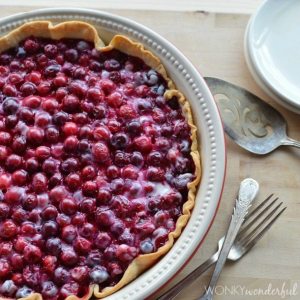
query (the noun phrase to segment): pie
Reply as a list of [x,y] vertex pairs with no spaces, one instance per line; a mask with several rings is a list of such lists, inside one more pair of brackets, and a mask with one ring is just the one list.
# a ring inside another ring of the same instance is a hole
[[66,22],[55,25],[47,21],[37,21],[28,23],[0,38],[0,299],[88,299],[93,295],[97,298],[102,298],[113,293],[137,277],[142,272],[154,264],[169,250],[187,222],[194,204],[196,189],[200,179],[200,160],[196,137],[196,131],[188,101],[176,88],[158,59],[141,45],[121,35],[116,35],[106,47],[93,25],[78,21]]

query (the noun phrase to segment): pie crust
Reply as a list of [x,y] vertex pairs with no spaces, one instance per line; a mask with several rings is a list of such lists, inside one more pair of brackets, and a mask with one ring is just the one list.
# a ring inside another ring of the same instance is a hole
[[[144,271],[157,262],[159,258],[168,252],[173,245],[176,238],[178,238],[189,219],[193,207],[195,203],[197,185],[199,184],[201,175],[201,165],[197,139],[197,129],[193,122],[193,118],[190,104],[181,92],[177,90],[173,81],[169,78],[167,73],[159,58],[144,48],[142,44],[133,41],[122,35],[115,35],[108,45],[105,45],[99,36],[95,27],[87,23],[79,21],[71,21],[55,24],[48,21],[36,21],[27,23],[12,31],[8,34],[0,38],[0,53],[18,45],[21,41],[30,36],[53,39],[56,40],[64,38],[80,39],[89,41],[94,43],[96,49],[103,51],[108,51],[115,49],[132,56],[140,58],[149,66],[161,74],[166,81],[168,88],[163,96],[168,100],[175,96],[178,100],[182,108],[183,113],[190,127],[191,133],[191,155],[195,165],[195,179],[188,184],[188,199],[184,204],[182,210],[182,215],[177,219],[175,231],[169,233],[167,242],[154,253],[140,255],[131,262],[120,281],[116,285],[99,290],[99,285],[94,284],[90,286],[89,293],[82,298],[72,295],[66,298],[67,300],[90,299],[93,295],[97,298],[103,298],[114,293],[133,280],[137,277]],[[42,295],[38,293],[34,293],[21,300],[43,300]],[[0,299],[9,299],[1,297]]]

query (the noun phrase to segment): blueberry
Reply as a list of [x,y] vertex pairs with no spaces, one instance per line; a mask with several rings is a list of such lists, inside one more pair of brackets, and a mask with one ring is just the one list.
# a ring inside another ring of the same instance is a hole
[[90,277],[93,282],[97,284],[99,284],[105,281],[109,278],[109,275],[106,269],[107,268],[101,267],[95,267],[90,273]]
[[17,287],[12,280],[5,280],[0,289],[1,293],[1,294],[12,297],[15,293],[17,291]]
[[142,241],[140,244],[140,246],[141,252],[145,254],[152,253],[154,249],[154,247],[151,241],[149,240],[144,240],[146,241]]
[[44,70],[44,72],[45,76],[50,77],[54,77],[59,71],[60,73],[61,67],[59,64],[54,64],[49,66]]
[[127,146],[129,141],[127,135],[123,133],[117,133],[113,135],[111,139],[111,144],[114,148],[119,149],[123,149]]
[[7,115],[11,115],[16,113],[19,107],[19,104],[16,99],[12,97],[8,97],[3,101],[2,106],[3,112]]
[[29,288],[30,287],[24,286],[18,290],[16,294],[16,298],[18,299],[19,298],[24,298],[28,296],[32,293],[34,292]]
[[54,283],[51,281],[46,281],[42,283],[42,294],[44,297],[51,298],[55,296],[57,294],[58,290]]

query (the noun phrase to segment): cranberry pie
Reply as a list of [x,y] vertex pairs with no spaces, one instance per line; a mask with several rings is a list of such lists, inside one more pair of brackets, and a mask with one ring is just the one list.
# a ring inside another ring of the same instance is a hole
[[200,157],[197,149],[196,132],[189,104],[170,79],[158,58],[138,44],[121,35],[116,35],[106,47],[94,27],[86,23],[74,21],[54,25],[46,20],[25,24],[0,39],[0,299],[88,299],[93,295],[97,298],[102,298],[115,292],[152,265],[169,250],[187,222],[194,204],[196,189],[200,179]]

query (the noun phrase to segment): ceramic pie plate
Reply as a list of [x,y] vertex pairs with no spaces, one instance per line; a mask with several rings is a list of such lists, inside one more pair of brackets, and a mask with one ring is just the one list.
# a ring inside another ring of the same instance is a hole
[[44,9],[10,16],[0,20],[0,36],[29,21],[42,20],[48,20],[54,23],[72,20],[78,20],[90,23],[96,27],[102,38],[107,44],[115,34],[123,34],[141,43],[159,57],[179,90],[184,93],[191,105],[194,117],[194,121],[198,129],[198,138],[200,146],[202,170],[201,182],[197,194],[196,203],[189,221],[183,232],[172,248],[161,260],[131,283],[107,298],[108,300],[143,299],[147,298],[174,277],[193,255],[203,241],[212,223],[217,210],[221,195],[225,176],[226,157],[223,128],[216,104],[204,80],[195,68],[179,50],[156,33],[142,25],[125,18],[99,11],[83,9],[61,8],[57,9]]
[[297,0],[288,0],[284,1],[278,0],[265,0],[262,4],[251,18],[248,24],[245,36],[245,55],[248,66],[257,83],[273,98],[288,109],[300,114],[300,78],[299,74],[300,62],[300,28],[299,24],[300,8],[300,2]]

